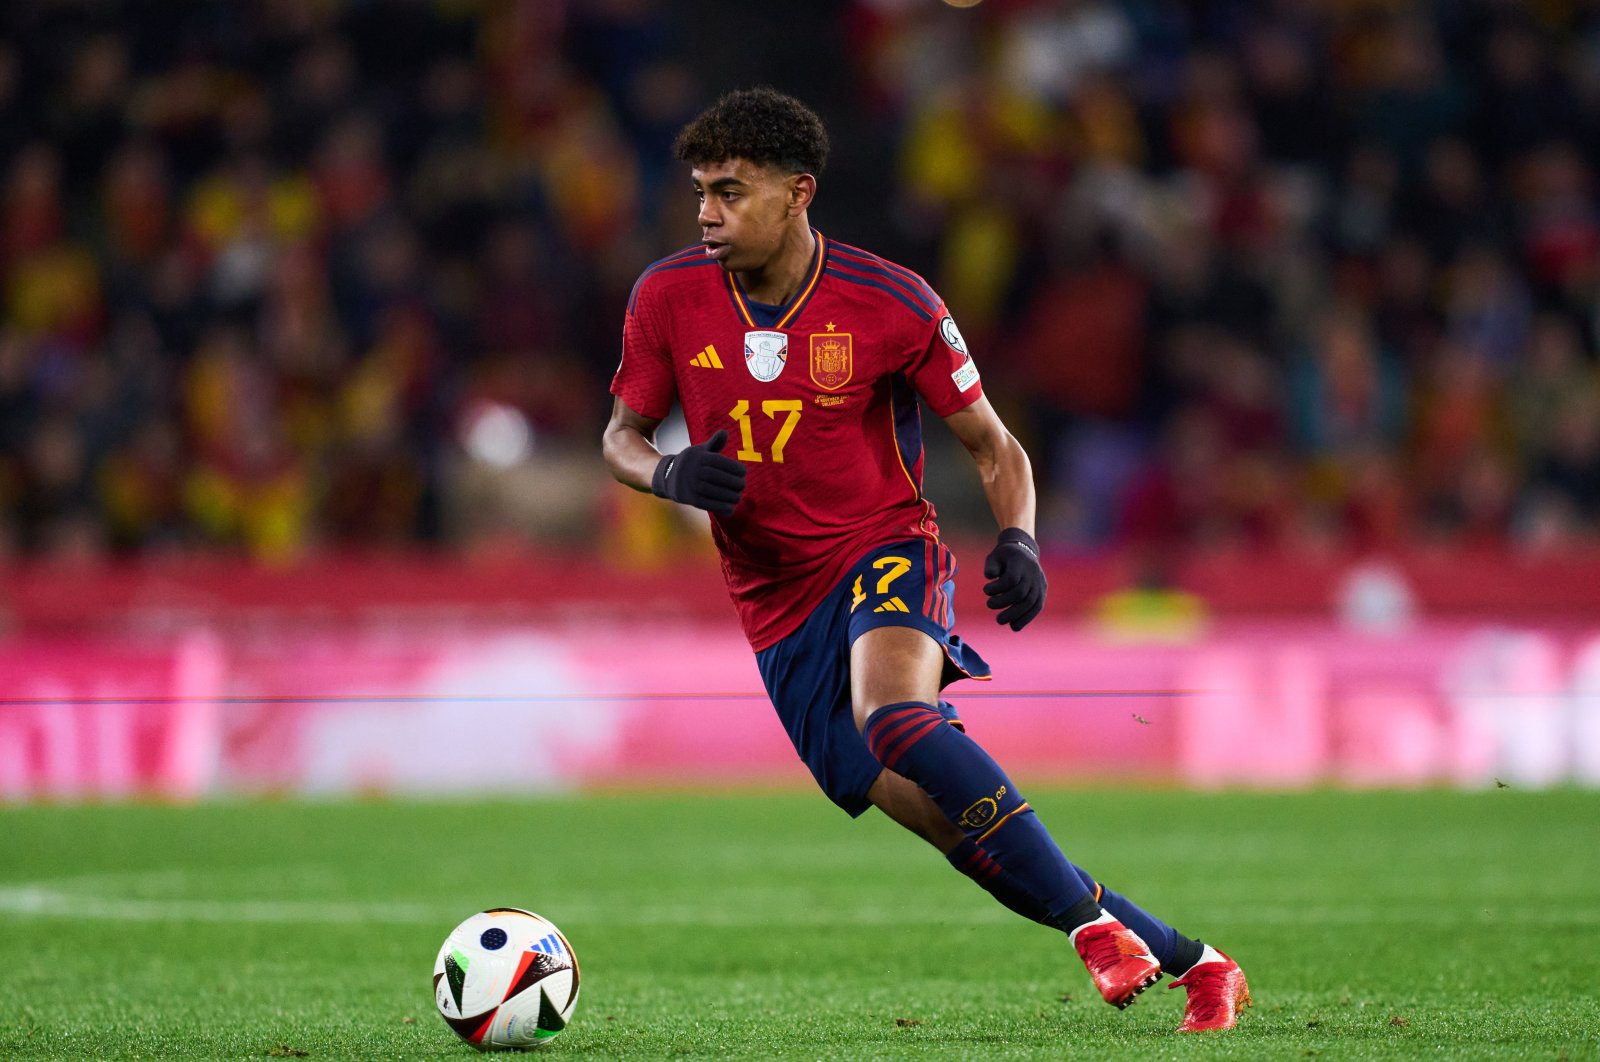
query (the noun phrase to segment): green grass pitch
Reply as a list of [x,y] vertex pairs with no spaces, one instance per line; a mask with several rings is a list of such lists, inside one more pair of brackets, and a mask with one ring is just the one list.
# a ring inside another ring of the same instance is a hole
[[434,1013],[429,974],[437,946],[456,921],[489,905],[523,905],[552,917],[566,932],[582,961],[582,994],[571,1026],[542,1056],[558,1058],[1530,1058],[1600,1058],[1600,792],[1197,794],[1119,789],[1030,794],[1073,858],[1187,930],[1232,952],[1248,970],[1257,1003],[1234,1033],[1177,1037],[1182,993],[1153,989],[1125,1013],[1101,1004],[1064,937],[1010,916],[923,845],[874,814],[853,824],[812,793],[619,794],[490,802],[282,802],[0,809],[0,1058],[475,1058]]

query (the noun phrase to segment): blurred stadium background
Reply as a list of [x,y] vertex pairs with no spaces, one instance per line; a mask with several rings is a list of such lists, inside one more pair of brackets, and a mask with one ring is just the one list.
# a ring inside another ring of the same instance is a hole
[[820,0],[777,18],[761,3],[641,0],[9,0],[0,24],[0,799],[467,790],[726,780],[810,785],[764,702],[699,520],[612,484],[598,455],[626,293],[643,265],[697,238],[690,194],[668,147],[678,126],[724,89],[767,82],[817,107],[835,143],[813,221],[822,230],[917,268],[943,293],[977,355],[990,396],[1035,458],[1052,598],[1045,620],[1018,637],[988,624],[972,575],[993,529],[967,459],[931,429],[928,488],[967,568],[962,631],[996,664],[996,683],[954,697],[1000,759],[1025,778],[1117,778],[1188,785],[1600,785],[1600,4],[1590,0],[992,0],[963,10],[928,0]]

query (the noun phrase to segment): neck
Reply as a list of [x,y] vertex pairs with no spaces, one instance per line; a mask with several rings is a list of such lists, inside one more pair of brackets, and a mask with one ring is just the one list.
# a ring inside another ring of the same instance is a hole
[[803,214],[785,235],[778,250],[761,269],[740,272],[738,276],[747,298],[770,305],[784,305],[799,291],[807,276],[817,242]]

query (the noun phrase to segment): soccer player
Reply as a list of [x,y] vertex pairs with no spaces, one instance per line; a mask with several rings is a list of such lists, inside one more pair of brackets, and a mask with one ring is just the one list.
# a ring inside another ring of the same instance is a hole
[[[728,588],[773,704],[799,754],[827,796],[854,817],[873,806],[938,848],[952,864],[1012,911],[1067,933],[1105,1000],[1122,1008],[1166,973],[1189,991],[1182,1031],[1231,1028],[1249,998],[1244,972],[1224,953],[1181,934],[1069,862],[1011,780],[969,735],[940,691],[953,680],[990,676],[983,658],[952,632],[955,558],[940,540],[933,506],[923,495],[919,394],[971,453],[1001,533],[985,562],[987,605],[1017,632],[1041,612],[1047,592],[1032,529],[1036,498],[1029,459],[989,404],[963,338],[939,297],[916,273],[816,232],[807,219],[829,146],[823,124],[803,103],[768,88],[728,93],[681,131],[673,150],[689,168],[703,241],[648,266],[633,289],[625,315],[622,360],[611,387],[615,402],[602,447],[612,475],[627,486],[708,511]],[[652,441],[675,399],[681,404],[693,445],[663,456]]]

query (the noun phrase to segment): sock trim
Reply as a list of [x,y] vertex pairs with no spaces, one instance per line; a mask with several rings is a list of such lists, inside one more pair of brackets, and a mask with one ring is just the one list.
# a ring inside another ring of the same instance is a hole
[[981,835],[975,839],[975,843],[980,844],[1004,825],[1014,816],[1024,811],[1030,810],[1030,805],[1025,801],[1016,808],[1009,812]]
[[923,716],[926,710],[930,707],[919,702],[902,702],[897,704],[881,707],[870,716],[863,730],[864,734],[870,731],[869,740],[885,741],[899,734],[905,725],[910,725]]
[[894,740],[885,742],[884,755],[881,761],[887,767],[894,769],[907,751],[943,723],[944,719],[940,716],[926,721],[914,721],[903,734]]
[[869,750],[884,767],[893,770],[908,749],[944,721],[944,717],[936,707],[922,702],[904,702],[881,708],[870,717],[863,731]]
[[1075,945],[1078,935],[1085,929],[1093,925],[1110,924],[1119,924],[1117,919],[1108,911],[1102,911],[1097,917],[1090,921],[1081,924],[1072,930],[1068,932],[1069,941]]
[[[1163,963],[1163,971],[1170,973],[1181,979],[1197,966],[1209,961],[1221,961],[1222,957],[1214,948],[1202,941],[1190,939],[1174,931],[1175,941],[1173,953],[1170,959],[1170,964]],[[1194,959],[1185,966],[1180,960],[1192,955]]]
[[962,864],[962,869],[972,871],[983,875],[986,879],[993,878],[1001,872],[1000,866],[983,850],[974,846],[974,850]]

